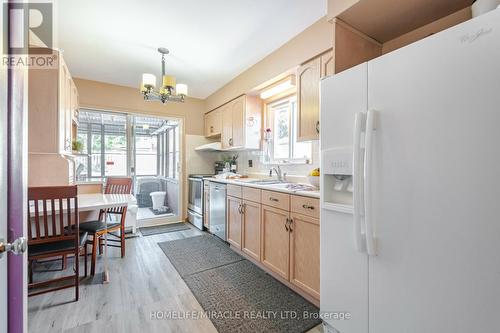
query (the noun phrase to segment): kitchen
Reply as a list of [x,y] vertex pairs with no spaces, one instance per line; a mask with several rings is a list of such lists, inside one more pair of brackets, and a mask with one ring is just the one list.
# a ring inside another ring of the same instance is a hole
[[[58,63],[54,68],[34,67],[0,72],[8,79],[2,97],[9,114],[24,115],[24,122],[5,122],[4,181],[2,205],[5,217],[0,237],[9,230],[7,242],[0,238],[2,273],[0,280],[2,291],[0,332],[126,331],[289,332],[491,332],[496,330],[495,312],[500,306],[497,259],[492,258],[500,232],[495,215],[499,182],[491,175],[499,160],[495,152],[498,96],[499,14],[498,0],[419,0],[395,4],[388,0],[259,1],[255,4],[189,1],[184,4],[151,0],[149,9],[137,3],[122,4],[121,13],[114,13],[116,2],[52,2],[57,39],[30,41],[30,52],[36,54],[40,41]],[[145,26],[158,27],[166,20],[182,34],[140,33]],[[28,1],[44,15],[43,5]],[[13,26],[23,23],[6,14]]]

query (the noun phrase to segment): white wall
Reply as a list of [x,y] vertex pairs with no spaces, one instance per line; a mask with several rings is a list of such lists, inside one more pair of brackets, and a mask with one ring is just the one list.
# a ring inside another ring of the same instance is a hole
[[[238,152],[239,156],[238,161],[238,173],[259,177],[268,177],[269,169],[276,165],[271,165],[262,163],[262,151],[246,151],[244,152]],[[289,180],[299,182],[307,182],[306,177],[311,170],[319,167],[319,141],[312,141],[312,164],[288,165],[281,165],[282,172],[286,172]],[[253,160],[253,167],[248,167],[248,160]]]
[[215,161],[220,160],[221,154],[217,152],[211,152],[195,151],[196,146],[197,147],[211,142],[213,142],[201,135],[186,135],[186,171],[187,175],[192,174],[214,174],[214,165]]

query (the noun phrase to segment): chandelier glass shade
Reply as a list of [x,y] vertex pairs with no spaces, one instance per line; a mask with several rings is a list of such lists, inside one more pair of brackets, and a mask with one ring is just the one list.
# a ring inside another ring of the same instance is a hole
[[185,98],[188,94],[188,88],[186,84],[176,83],[176,78],[173,76],[165,74],[165,55],[170,52],[165,48],[159,48],[158,50],[162,55],[162,70],[161,85],[158,90],[156,84],[157,83],[155,74],[145,73],[142,76],[142,82],[140,87],[140,91],[145,100],[157,100],[165,103],[169,101],[180,102],[184,102]]

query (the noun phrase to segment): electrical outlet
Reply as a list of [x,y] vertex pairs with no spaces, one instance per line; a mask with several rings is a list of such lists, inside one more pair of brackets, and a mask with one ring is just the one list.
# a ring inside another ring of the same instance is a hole
[[248,167],[253,167],[253,160],[248,160]]

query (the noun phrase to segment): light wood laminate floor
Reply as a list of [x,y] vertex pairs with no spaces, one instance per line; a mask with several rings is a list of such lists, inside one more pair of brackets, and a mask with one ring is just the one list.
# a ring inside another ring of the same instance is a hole
[[[120,258],[119,249],[111,248],[108,253],[111,283],[104,286],[101,282],[102,276],[98,273],[93,277],[82,279],[80,286],[80,301],[73,302],[74,292],[73,288],[32,297],[28,301],[28,331],[35,333],[54,332],[188,332],[218,332],[208,318],[190,319],[154,319],[152,313],[174,311],[180,314],[190,312],[201,313],[203,310],[193,295],[157,244],[159,242],[201,235],[202,231],[192,228],[187,230],[145,237],[127,238],[127,250],[125,258]],[[60,274],[60,271],[50,273],[35,273],[35,280],[46,274]],[[96,272],[102,272],[102,258],[99,258]],[[309,332],[321,332],[320,326]],[[61,265],[55,262],[52,266]]]

